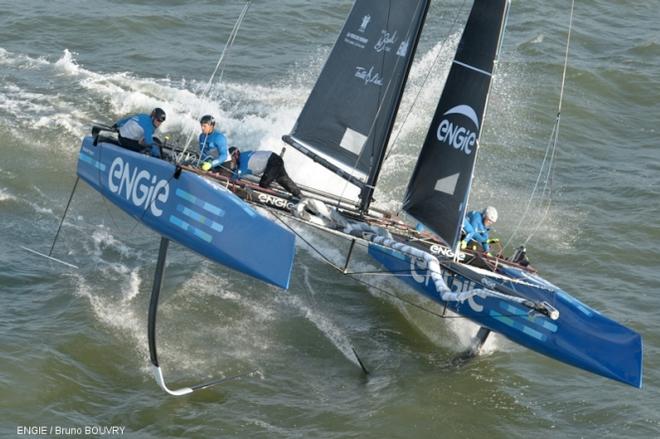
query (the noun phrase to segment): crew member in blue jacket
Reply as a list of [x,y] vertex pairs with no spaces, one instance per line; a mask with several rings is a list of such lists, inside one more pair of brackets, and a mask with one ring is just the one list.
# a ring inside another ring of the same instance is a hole
[[118,120],[113,127],[118,129],[118,136],[119,144],[128,149],[138,152],[150,152],[153,157],[160,157],[160,148],[154,142],[154,133],[166,119],[166,115],[164,110],[160,108],[155,108],[150,114],[140,114],[130,115]]
[[461,249],[465,249],[469,245],[472,240],[482,246],[483,252],[488,252],[490,247],[489,244],[495,241],[489,239],[490,227],[497,221],[498,213],[495,207],[489,206],[482,211],[472,211],[467,214],[463,222],[463,232],[466,234],[461,242]]
[[269,151],[248,151],[240,152],[236,147],[230,147],[231,161],[234,172],[234,178],[239,178],[251,174],[261,178],[259,184],[260,187],[269,188],[273,181],[277,181],[282,187],[296,197],[301,199],[301,191],[288,175],[285,169],[283,159],[276,153]]
[[205,171],[219,172],[225,175],[231,175],[231,163],[227,147],[227,141],[224,135],[219,131],[215,129],[216,122],[213,116],[209,115],[205,115],[200,119],[200,123],[202,132],[199,137],[199,166]]

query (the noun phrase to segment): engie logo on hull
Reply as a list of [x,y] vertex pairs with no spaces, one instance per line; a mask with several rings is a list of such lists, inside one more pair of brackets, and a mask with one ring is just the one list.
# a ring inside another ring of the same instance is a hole
[[116,157],[112,163],[108,175],[108,187],[111,192],[126,199],[137,207],[148,208],[155,217],[161,216],[163,212],[161,208],[157,205],[156,200],[164,204],[168,200],[170,189],[168,181],[163,179],[159,180],[157,176],[144,169],[140,170],[136,167],[131,169],[130,163],[124,161],[121,157]]
[[[441,142],[451,146],[455,149],[463,152],[467,155],[472,154],[479,130],[479,121],[476,112],[469,105],[459,105],[450,109],[443,114],[443,118],[437,129],[437,139]],[[472,129],[465,128],[466,121]]]

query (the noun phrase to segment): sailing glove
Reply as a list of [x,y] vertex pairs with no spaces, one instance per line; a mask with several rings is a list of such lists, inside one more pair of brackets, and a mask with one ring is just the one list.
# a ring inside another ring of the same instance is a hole
[[210,162],[203,162],[201,166],[201,169],[204,171],[209,171],[211,169],[212,165]]

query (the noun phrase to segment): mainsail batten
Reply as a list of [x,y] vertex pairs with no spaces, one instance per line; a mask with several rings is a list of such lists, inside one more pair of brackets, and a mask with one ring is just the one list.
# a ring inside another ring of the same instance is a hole
[[370,201],[371,191],[376,181],[417,44],[428,8],[429,0],[390,0],[385,8],[383,0],[357,0],[354,5],[319,77],[291,133],[282,139],[322,165],[363,190],[363,209],[367,208]]
[[452,249],[456,246],[467,204],[479,142],[479,137],[483,124],[495,61],[500,45],[509,5],[509,0],[476,0],[471,11],[444,89],[404,198],[403,209],[447,242]]

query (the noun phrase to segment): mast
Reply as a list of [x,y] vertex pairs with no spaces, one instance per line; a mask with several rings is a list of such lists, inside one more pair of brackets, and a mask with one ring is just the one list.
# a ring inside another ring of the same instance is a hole
[[428,12],[430,1],[423,5],[424,9],[421,18],[421,24],[418,29],[414,41],[410,56],[407,61],[406,68],[401,86],[399,87],[397,99],[390,116],[387,129],[382,148],[380,148],[376,163],[372,168],[366,183],[362,188],[360,196],[360,211],[367,212],[370,204],[373,200],[373,195],[383,162],[385,158],[385,154],[394,125],[407,80],[418,45],[420,34]]

